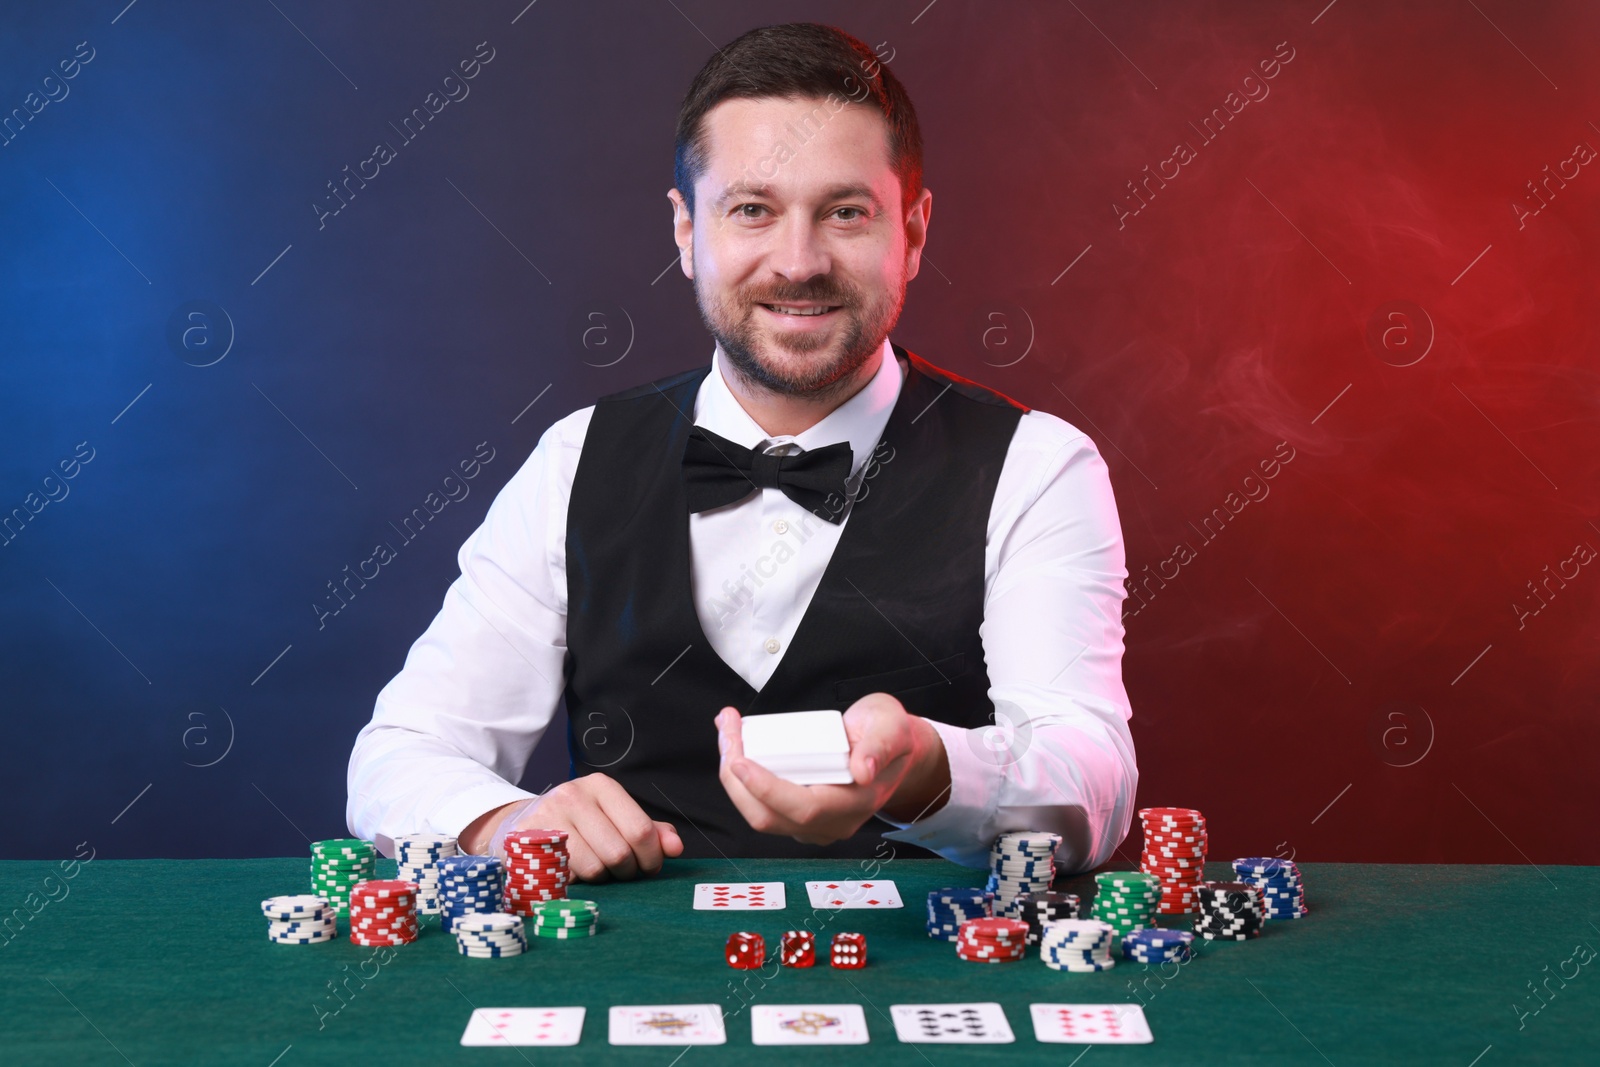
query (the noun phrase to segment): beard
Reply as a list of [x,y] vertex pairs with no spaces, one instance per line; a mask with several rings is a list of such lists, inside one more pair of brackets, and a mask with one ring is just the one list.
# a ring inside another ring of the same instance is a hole
[[[859,385],[854,376],[878,351],[901,314],[908,280],[903,269],[893,287],[866,302],[857,288],[831,276],[806,286],[739,287],[728,297],[702,289],[700,274],[693,279],[701,318],[736,373],[749,385],[779,396],[824,401]],[[785,331],[766,321],[762,304],[784,305],[791,303],[815,303],[838,307],[837,320],[827,331]]]

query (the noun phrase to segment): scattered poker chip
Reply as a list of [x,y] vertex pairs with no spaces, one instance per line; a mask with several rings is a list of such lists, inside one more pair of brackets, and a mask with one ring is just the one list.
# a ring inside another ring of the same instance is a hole
[[995,839],[990,852],[990,875],[985,887],[995,897],[991,913],[1013,918],[1013,903],[1020,894],[1048,891],[1055,878],[1055,851],[1062,839],[1060,835],[1043,831],[1021,831],[1003,834]]
[[466,915],[499,912],[504,912],[503,864],[493,856],[440,856],[434,863],[438,872],[439,911],[442,928],[447,932],[453,932],[455,920]]
[[724,954],[729,966],[736,969],[758,969],[762,966],[765,956],[765,943],[761,935],[753,932],[736,932],[727,939]]
[[1108,970],[1116,965],[1110,953],[1115,932],[1111,926],[1100,920],[1054,920],[1044,924],[1040,940],[1040,958],[1046,966],[1058,971],[1084,973]]
[[988,917],[993,914],[995,897],[994,892],[984,889],[953,887],[931,891],[928,895],[928,908],[927,931],[930,937],[948,941],[955,941],[962,924],[973,919]]
[[863,969],[867,962],[867,944],[865,935],[858,932],[841,932],[833,936],[830,946],[830,961],[832,967],[842,969]]
[[1294,861],[1272,857],[1253,857],[1233,860],[1232,866],[1241,882],[1255,886],[1261,891],[1265,908],[1265,918],[1269,920],[1301,918],[1308,914],[1300,872]]
[[510,831],[503,839],[506,856],[503,889],[506,911],[530,917],[539,902],[564,898],[571,880],[566,831],[530,828]]
[[416,884],[407,881],[374,879],[360,882],[351,888],[349,900],[350,941],[366,947],[396,946],[413,942],[419,933],[415,909],[418,891]]
[[415,883],[418,887],[418,914],[435,916],[440,910],[439,874],[436,862],[443,857],[459,855],[458,839],[447,835],[413,834],[394,837],[398,878]]
[[970,920],[961,926],[956,941],[957,957],[970,962],[998,963],[1019,960],[1025,956],[1030,932],[1028,924],[1022,920],[1004,917],[989,917]]
[[815,963],[815,935],[810,931],[791,931],[783,932],[780,942],[780,962],[783,966],[796,967],[812,967]]
[[1139,811],[1144,840],[1140,863],[1141,870],[1160,879],[1165,890],[1157,910],[1159,914],[1190,914],[1198,911],[1198,901],[1193,890],[1203,881],[1208,841],[1205,818],[1197,810],[1178,808],[1146,808]]
[[1196,887],[1201,916],[1194,924],[1194,934],[1212,940],[1247,940],[1259,936],[1266,917],[1266,906],[1260,889],[1246,882],[1208,882]]
[[348,910],[350,890],[356,883],[375,877],[377,853],[375,845],[370,841],[348,838],[312,842],[311,849],[310,888],[314,894],[324,897],[341,915]]

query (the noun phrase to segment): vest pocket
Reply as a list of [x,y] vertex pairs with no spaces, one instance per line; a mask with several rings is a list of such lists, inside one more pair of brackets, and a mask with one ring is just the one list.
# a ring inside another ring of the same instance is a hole
[[965,673],[967,669],[964,653],[958,653],[930,663],[925,661],[912,667],[836,681],[833,688],[835,700],[839,703],[841,712],[861,697],[871,693],[882,692],[896,696],[924,686],[943,685]]

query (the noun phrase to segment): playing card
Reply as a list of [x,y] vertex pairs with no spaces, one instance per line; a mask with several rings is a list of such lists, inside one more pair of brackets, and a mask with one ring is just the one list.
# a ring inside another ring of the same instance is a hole
[[783,882],[764,882],[760,883],[696,883],[694,897],[694,910],[780,910],[786,907],[785,887]]
[[586,1009],[582,1007],[556,1008],[480,1008],[473,1011],[460,1043],[465,1046],[568,1046],[579,1044]]
[[1008,1043],[1016,1040],[1001,1006],[993,1002],[936,1004],[891,1005],[891,1014],[899,1040],[908,1043]]
[[744,755],[785,780],[805,785],[832,784],[850,784],[854,780],[849,770],[849,741],[839,710],[808,711],[752,715],[742,718],[741,732]]
[[826,1004],[822,1005],[754,1005],[751,1009],[752,1042],[756,1045],[792,1045],[865,1044],[869,1039],[863,1009],[856,1004]]
[[1142,1007],[1136,1004],[1053,1004],[1037,1003],[1030,1006],[1036,1039],[1040,1042],[1093,1044],[1106,1043],[1151,1043],[1153,1037]]
[[715,1003],[689,1005],[614,1006],[609,1009],[609,1043],[613,1045],[708,1045],[725,1043],[726,1037],[721,1009]]
[[826,881],[812,881],[805,883],[810,903],[813,908],[838,909],[867,909],[900,908],[904,906],[895,884],[891,879],[866,881],[836,880]]

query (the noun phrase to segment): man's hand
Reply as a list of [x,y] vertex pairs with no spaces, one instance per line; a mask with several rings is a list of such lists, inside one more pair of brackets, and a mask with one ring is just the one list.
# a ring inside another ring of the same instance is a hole
[[914,821],[942,806],[950,785],[948,761],[939,735],[926,720],[909,715],[899,701],[886,693],[873,693],[859,699],[844,713],[843,720],[850,746],[851,785],[799,785],[782,779],[743,756],[741,716],[736,708],[724,707],[716,719],[722,756],[720,778],[727,793],[752,828],[763,832],[786,835],[808,844],[827,844],[849,837],[879,810],[899,821]]
[[[682,855],[684,843],[671,823],[653,821],[617,781],[603,774],[594,773],[559,784],[544,794],[528,815],[501,832],[524,828],[556,829],[567,832],[570,870],[580,881],[595,883],[615,878],[624,880],[661,870],[665,858]],[[508,810],[509,806],[486,813],[465,830],[460,839],[486,854],[492,843],[486,839]]]

